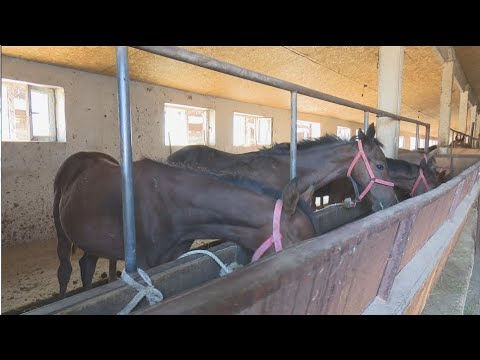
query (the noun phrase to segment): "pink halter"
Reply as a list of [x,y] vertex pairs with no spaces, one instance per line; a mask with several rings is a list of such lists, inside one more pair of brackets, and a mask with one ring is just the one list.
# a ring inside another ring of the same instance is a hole
[[280,232],[280,220],[283,203],[281,199],[278,199],[275,206],[273,220],[273,231],[271,236],[263,242],[255,252],[252,258],[252,262],[258,260],[273,244],[276,252],[281,251],[282,249],[282,236]]
[[430,187],[424,175],[423,170],[422,168],[419,168],[419,174],[413,187],[410,193],[410,196],[413,196],[417,188],[420,183],[420,181],[423,181],[423,183],[427,189],[428,190],[430,190]]
[[358,145],[359,151],[352,162],[347,172],[347,176],[351,179],[351,173],[361,156],[363,160],[367,170],[371,178],[369,183],[362,193],[358,197],[358,201],[361,201],[371,188],[375,182],[376,183],[387,186],[393,187],[395,185],[391,182],[379,179],[376,179],[370,165],[365,153],[363,149],[362,142],[356,139]]

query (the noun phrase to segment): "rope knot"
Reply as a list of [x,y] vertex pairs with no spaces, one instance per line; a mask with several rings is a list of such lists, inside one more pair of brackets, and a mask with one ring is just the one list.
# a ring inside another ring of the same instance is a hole
[[153,285],[151,280],[149,277],[142,269],[138,268],[137,270],[139,274],[148,286],[145,286],[134,280],[124,269],[122,272],[121,278],[125,283],[134,288],[138,292],[135,296],[117,315],[126,315],[130,313],[137,305],[144,296],[151,306],[162,301],[163,299],[163,295],[160,290],[156,289]]
[[230,273],[237,269],[242,267],[242,265],[237,263],[238,262],[232,262],[231,264],[227,265],[226,264],[226,269],[229,271],[225,271],[225,269],[221,268],[220,272],[220,276],[222,277],[229,274]]

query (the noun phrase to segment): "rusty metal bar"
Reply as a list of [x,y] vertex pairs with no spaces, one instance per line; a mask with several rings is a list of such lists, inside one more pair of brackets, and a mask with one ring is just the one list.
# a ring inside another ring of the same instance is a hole
[[180,61],[230,75],[274,87],[325,101],[371,113],[377,114],[377,117],[386,117],[424,126],[428,126],[428,124],[423,122],[368,106],[347,100],[289,82],[276,78],[272,77],[228,63],[211,58],[207,56],[173,46],[136,46],[137,49]]
[[427,126],[425,130],[425,141],[424,152],[427,153],[428,153],[430,138],[430,126]]
[[297,152],[297,92],[291,92],[291,128],[290,151],[290,178],[291,180],[296,177]]
[[480,154],[476,155],[477,154],[455,154],[451,153],[453,154],[437,154],[436,153],[435,158],[479,158],[480,160]]
[[123,220],[124,249],[125,265],[126,272],[130,274],[136,273],[137,269],[136,258],[136,243],[135,220],[133,176],[131,132],[130,113],[129,83],[128,54],[128,50],[126,46],[119,46],[116,48],[117,70],[118,94],[119,111],[121,154],[122,196]]

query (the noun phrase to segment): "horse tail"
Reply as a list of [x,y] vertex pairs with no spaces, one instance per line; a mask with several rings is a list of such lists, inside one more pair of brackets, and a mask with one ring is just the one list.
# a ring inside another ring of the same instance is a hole
[[53,213],[54,223],[57,235],[57,254],[59,258],[60,264],[57,270],[57,276],[59,284],[59,295],[61,299],[65,297],[68,283],[69,282],[72,270],[71,261],[70,257],[73,250],[73,247],[62,226],[60,218],[60,209],[61,193],[62,187],[60,183],[65,166],[64,163],[57,173],[54,184],[54,194]]

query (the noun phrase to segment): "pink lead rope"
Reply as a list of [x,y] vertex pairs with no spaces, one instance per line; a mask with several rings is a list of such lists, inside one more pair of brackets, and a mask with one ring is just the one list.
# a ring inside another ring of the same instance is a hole
[[260,246],[255,252],[252,258],[252,262],[258,260],[273,244],[275,248],[276,252],[281,251],[282,249],[282,236],[280,232],[280,222],[281,214],[283,203],[281,199],[278,199],[275,206],[273,220],[273,231],[271,236],[266,240]]
[[387,186],[393,187],[394,183],[380,179],[376,179],[374,175],[365,153],[364,152],[362,143],[360,140],[356,140],[359,148],[359,151],[352,162],[347,172],[347,176],[351,178],[351,173],[361,156],[363,160],[371,179],[367,186],[358,198],[359,202],[366,195],[375,182],[376,183]]

